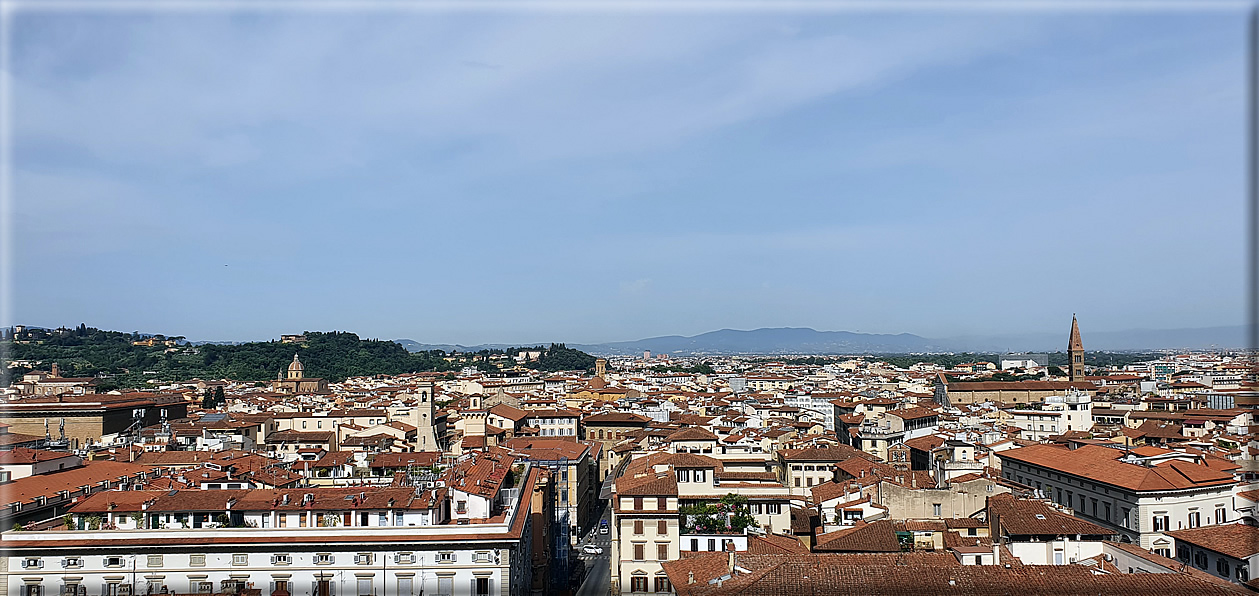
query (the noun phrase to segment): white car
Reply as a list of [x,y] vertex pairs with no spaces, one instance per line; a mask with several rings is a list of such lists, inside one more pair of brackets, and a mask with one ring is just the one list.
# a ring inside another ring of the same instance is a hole
[[591,554],[595,555],[602,554],[604,550],[600,547],[592,544],[587,544],[582,549],[584,554]]
[[607,527],[605,526],[604,526],[599,528],[599,534],[608,534],[609,532]]

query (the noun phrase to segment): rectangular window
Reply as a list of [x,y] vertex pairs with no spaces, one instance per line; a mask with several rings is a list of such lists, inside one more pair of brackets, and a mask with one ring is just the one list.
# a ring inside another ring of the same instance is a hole
[[645,545],[640,543],[633,545],[633,550],[634,560],[639,561],[645,560]]
[[633,523],[633,534],[638,535],[644,534],[644,520],[635,520]]
[[660,593],[667,593],[671,592],[669,581],[667,577],[657,577],[654,579],[655,587],[655,592]]
[[357,594],[360,596],[370,596],[372,593],[372,580],[369,578],[358,578],[357,585]]
[[437,562],[442,563],[453,563],[455,559],[453,551],[443,551],[438,554]]
[[657,535],[668,535],[668,522],[665,520],[659,520],[657,523]]
[[710,537],[707,541],[707,550],[710,552],[716,551],[716,540]]
[[237,566],[243,566],[248,564],[248,554],[232,554],[232,565]]
[[934,503],[932,506],[933,516],[937,517],[942,516],[942,504],[938,503]]
[[206,555],[202,554],[194,554],[190,556],[189,565],[193,567],[202,567],[206,565]]
[[685,469],[678,469],[676,473],[678,482],[690,482],[690,471]]
[[631,591],[636,592],[646,592],[648,587],[648,581],[646,577],[639,576],[631,577]]
[[1215,524],[1223,524],[1227,523],[1227,516],[1226,509],[1222,508],[1217,508],[1215,511]]
[[1153,526],[1153,531],[1158,532],[1169,530],[1169,516],[1165,515],[1156,515],[1152,518]]
[[638,510],[640,511],[644,509],[644,501],[643,497],[634,497],[633,502],[633,506],[634,510]]
[[1195,528],[1200,527],[1201,523],[1201,513],[1196,511],[1189,513],[1188,519],[1190,528]]
[[667,497],[657,497],[656,502],[656,509],[662,511],[667,509]]
[[657,543],[657,561],[668,561],[668,543]]
[[163,555],[147,555],[147,567],[163,567]]
[[690,550],[693,552],[699,552],[699,543],[698,539],[692,538],[690,541]]
[[412,577],[402,577],[398,579],[398,596],[412,596],[413,592],[414,581]]

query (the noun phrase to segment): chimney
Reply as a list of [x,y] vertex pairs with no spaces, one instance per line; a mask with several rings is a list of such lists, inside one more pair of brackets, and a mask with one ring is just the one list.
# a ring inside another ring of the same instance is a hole
[[913,471],[910,471],[911,487],[912,488],[916,489],[917,488],[916,484],[916,473],[915,475]]
[[688,572],[688,582],[687,580],[688,585],[696,583],[695,582],[694,573],[695,572],[692,571]]
[[727,543],[726,548],[728,555],[728,573],[732,575],[736,574],[736,546],[732,540],[731,542]]

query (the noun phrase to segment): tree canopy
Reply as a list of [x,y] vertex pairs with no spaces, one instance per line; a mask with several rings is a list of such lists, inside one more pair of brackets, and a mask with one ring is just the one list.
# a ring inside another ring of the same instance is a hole
[[[2,341],[8,344],[10,359],[40,362],[45,371],[55,361],[64,376],[88,377],[92,376],[109,377],[101,386],[112,388],[146,387],[150,379],[162,381],[223,378],[247,382],[266,382],[284,373],[296,353],[304,366],[304,376],[323,378],[336,383],[350,376],[455,371],[462,365],[447,360],[447,353],[440,350],[409,352],[397,342],[362,338],[351,332],[304,332],[306,339],[303,343],[285,343],[278,341],[191,345],[181,336],[154,336],[103,330],[81,325],[74,329],[52,330],[29,328]],[[539,371],[588,370],[594,367],[594,357],[560,343],[549,347],[521,348],[491,351],[499,355],[513,355],[525,350],[542,352],[537,361],[525,361],[522,366]],[[476,365],[484,370],[498,370],[490,362],[490,350]],[[159,339],[152,346],[135,344],[150,337],[162,337],[176,345],[168,345]],[[24,373],[26,369],[14,370],[15,376]]]

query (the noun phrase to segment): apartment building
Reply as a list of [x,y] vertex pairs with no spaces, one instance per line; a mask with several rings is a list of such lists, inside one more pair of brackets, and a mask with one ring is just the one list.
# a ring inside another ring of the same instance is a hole
[[152,593],[237,593],[252,588],[272,596],[346,596],[434,594],[504,595],[530,593],[534,574],[531,505],[541,471],[524,464],[509,487],[508,460],[471,462],[449,486],[419,491],[409,487],[370,490],[323,488],[275,490],[165,491],[98,492],[72,508],[71,530],[6,533],[0,539],[9,572],[6,592],[31,596],[60,593],[84,596],[121,596]]
[[[667,593],[671,591],[662,563],[682,557],[681,553],[707,552],[733,548],[746,551],[750,535],[790,534],[791,530],[790,493],[768,472],[727,471],[725,464],[715,458],[699,454],[654,452],[636,454],[615,482],[613,498],[613,528],[612,575],[622,594]],[[715,514],[720,521],[711,527],[698,522],[699,509],[717,504],[731,494],[746,500],[743,510],[755,523],[748,528],[726,527],[726,522],[733,520],[731,509]]]
[[1003,476],[1008,480],[1033,488],[1055,503],[1074,509],[1074,514],[1115,532],[1123,542],[1133,542],[1164,556],[1171,556],[1173,544],[1166,531],[1233,522],[1238,516],[1232,510],[1235,463],[1160,449],[1129,451],[1089,444],[1075,449],[1060,445],[1042,444],[998,452]]

